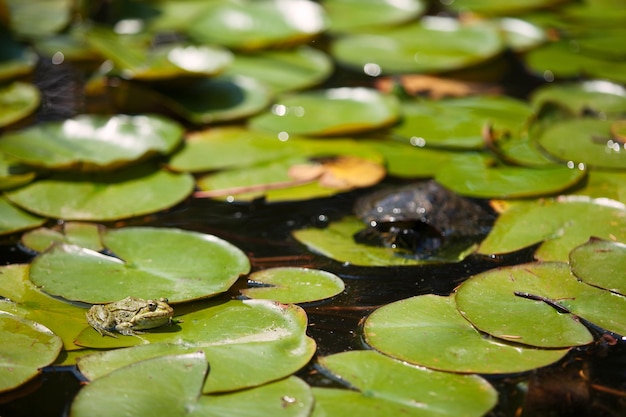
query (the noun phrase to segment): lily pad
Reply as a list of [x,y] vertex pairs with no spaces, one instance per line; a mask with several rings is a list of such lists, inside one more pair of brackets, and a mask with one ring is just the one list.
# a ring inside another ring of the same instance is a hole
[[385,354],[401,360],[435,369],[454,372],[491,374],[523,372],[554,363],[566,355],[569,349],[541,349],[514,344],[509,344],[502,340],[485,337],[472,326],[458,311],[453,296],[424,295],[410,298],[389,304],[374,311],[367,319],[364,325],[365,340],[369,345]]
[[19,162],[14,158],[1,152],[0,153],[0,190],[6,190],[19,187],[32,181],[36,176],[36,172],[31,168]]
[[24,187],[4,193],[8,200],[22,208],[39,215],[60,219],[98,221],[121,219],[156,212],[170,207],[182,201],[193,191],[194,179],[189,174],[178,174],[158,169],[149,164],[143,164],[109,173],[95,173],[87,175],[81,175],[69,173],[59,173],[32,183]]
[[582,115],[590,111],[605,114],[608,116],[616,116],[626,114],[626,89],[623,85],[602,80],[594,80],[576,83],[554,84],[549,84],[538,89],[534,92],[531,98],[531,103],[534,108],[538,110],[547,104],[554,104],[567,109],[575,115]]
[[320,5],[308,0],[297,0],[286,2],[278,0],[266,0],[260,1],[245,0],[241,1],[226,1],[214,2],[208,7],[185,28],[186,32],[191,38],[200,43],[216,44],[243,50],[256,50],[273,46],[303,43],[313,38],[326,29],[327,21],[324,11]]
[[251,287],[240,290],[244,296],[255,299],[266,299],[275,300],[282,303],[302,303],[320,300],[332,297],[342,292],[345,286],[343,281],[334,274],[324,271],[315,269],[288,267],[277,267],[258,271],[249,275],[248,280]]
[[419,22],[374,34],[362,34],[348,35],[337,40],[331,45],[331,53],[341,63],[368,73],[379,74],[438,72],[454,70],[477,64],[493,57],[502,52],[504,45],[503,39],[496,28],[480,24],[463,25],[457,19],[438,17],[424,17]]
[[21,243],[26,247],[36,252],[43,252],[55,243],[65,243],[75,245],[98,252],[104,250],[99,233],[104,230],[104,226],[91,223],[77,222],[64,222],[54,228],[39,228],[23,234],[21,238]]
[[167,154],[172,152],[181,141],[183,130],[180,125],[162,116],[150,115],[131,116],[123,115],[106,116],[92,115],[82,115],[60,122],[48,122],[16,132],[3,135],[0,139],[0,150],[30,165],[54,169],[91,171],[96,170],[113,170],[145,158],[156,153]]
[[353,415],[366,416],[442,416],[481,416],[488,412],[497,402],[497,392],[487,381],[476,375],[461,375],[437,371],[415,366],[395,360],[371,350],[346,352],[324,357],[319,359],[320,364],[342,383],[347,384],[357,391],[323,388],[314,388],[316,402],[313,416],[334,416],[341,417]]
[[382,94],[372,89],[360,87],[343,87],[330,89],[305,92],[297,94],[285,95],[278,99],[269,112],[261,114],[251,119],[249,124],[251,128],[289,135],[334,136],[359,133],[369,131],[387,126],[395,122],[399,116],[399,103],[394,96]]
[[4,196],[0,196],[0,235],[5,235],[37,227],[46,222],[46,219],[33,215],[10,203]]
[[14,82],[0,87],[0,127],[6,126],[26,117],[35,111],[41,102],[40,92],[34,85],[21,82]]
[[534,169],[507,165],[495,165],[487,163],[484,157],[476,156],[469,156],[444,166],[435,174],[435,179],[440,183],[451,190],[463,195],[481,198],[517,198],[550,195],[562,192],[580,182],[586,176],[586,171],[577,167],[571,168],[564,165],[552,165]]
[[[17,0],[6,0],[6,2],[11,14],[11,31],[23,37],[45,37],[61,31],[70,22],[72,9],[73,4],[71,0],[36,0],[25,2]],[[37,21],[37,25],[32,23]]]
[[478,252],[485,254],[499,254],[512,252],[538,243],[543,242],[535,253],[535,258],[541,260],[568,261],[570,251],[587,241],[592,236],[626,242],[626,209],[622,203],[606,199],[593,199],[581,196],[573,196],[550,200],[544,200],[524,202],[517,202],[499,216],[491,232],[479,247]]
[[449,3],[445,3],[449,9],[459,12],[467,12],[469,11],[480,14],[493,15],[514,15],[536,9],[541,9],[550,7],[558,4],[564,2],[564,0],[514,0],[505,2],[501,2],[492,0],[457,0]]
[[[56,244],[33,260],[30,275],[31,280],[50,294],[94,304],[118,301],[130,295],[146,299],[165,297],[174,303],[211,296],[225,291],[242,275],[249,271],[249,261],[243,252],[228,242],[211,235],[171,228],[131,227],[106,231],[102,237],[103,245],[116,256],[109,256],[79,246],[67,244]],[[113,285],[110,277],[115,277]]]
[[412,0],[397,2],[385,0],[324,0],[321,3],[327,13],[330,20],[330,31],[335,32],[355,32],[377,27],[383,27],[397,25],[408,22],[415,19],[425,12],[426,8],[426,2],[419,0]]
[[[305,365],[315,353],[316,346],[314,340],[306,336],[307,318],[304,310],[295,305],[284,305],[265,300],[235,300],[226,302],[214,302],[202,309],[175,316],[182,321],[171,329],[161,328],[137,336],[101,337],[94,329],[88,328],[77,339],[77,344],[101,349],[137,345],[131,348],[106,351],[83,357],[78,360],[79,369],[87,378],[94,380],[128,364],[163,355],[186,353],[202,350],[211,366],[211,377],[205,382],[203,393],[225,392],[259,385],[291,375]],[[175,313],[185,312],[185,307],[181,306]]]
[[3,45],[0,49],[0,81],[11,79],[26,75],[32,72],[38,61],[36,53],[29,48],[18,43],[10,38],[8,31],[2,31],[0,34],[0,45]]
[[570,252],[570,263],[573,274],[584,282],[591,285],[618,293],[622,295],[626,295],[626,277],[623,273],[626,262],[626,244],[607,240],[595,239],[591,239],[590,241],[576,248]]

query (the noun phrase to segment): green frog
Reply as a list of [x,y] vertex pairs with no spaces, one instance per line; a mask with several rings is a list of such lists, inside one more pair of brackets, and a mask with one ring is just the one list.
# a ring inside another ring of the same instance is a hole
[[142,333],[140,330],[155,328],[166,324],[170,324],[173,316],[173,310],[165,297],[158,300],[146,300],[130,296],[122,300],[112,303],[92,306],[86,314],[87,320],[90,325],[103,336],[108,335],[113,337],[117,337],[112,331],[116,331],[121,334],[126,335],[132,335]]

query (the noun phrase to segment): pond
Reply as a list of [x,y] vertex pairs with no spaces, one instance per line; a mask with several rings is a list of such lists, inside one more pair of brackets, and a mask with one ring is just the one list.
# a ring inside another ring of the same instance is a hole
[[[0,415],[13,416],[160,414],[320,416],[324,415],[621,416],[626,410],[626,284],[621,272],[626,263],[625,135],[626,117],[624,5],[612,1],[452,2],[348,0],[97,2],[71,9],[71,2],[34,1],[31,6],[7,0],[0,58],[0,191],[0,331],[6,343],[0,349]],[[392,202],[371,202],[383,194]],[[25,22],[46,21],[36,29]]]

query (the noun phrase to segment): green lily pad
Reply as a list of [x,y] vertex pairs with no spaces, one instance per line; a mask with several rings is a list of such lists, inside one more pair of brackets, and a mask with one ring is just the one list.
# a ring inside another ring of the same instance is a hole
[[507,17],[494,20],[493,24],[501,30],[508,46],[515,52],[520,53],[530,50],[544,43],[547,39],[547,32],[539,26],[528,21],[516,18]]
[[[6,0],[6,2],[11,14],[11,27],[12,31],[20,36],[27,37],[45,37],[61,31],[70,22],[73,4],[71,0],[35,0],[26,2],[18,0]],[[32,23],[37,21],[37,25]]]
[[330,30],[333,32],[347,32],[362,31],[370,28],[391,26],[408,22],[418,17],[426,11],[426,2],[419,0],[411,0],[399,2],[391,2],[387,0],[323,0],[321,3],[327,13],[330,20]]
[[104,249],[101,240],[100,233],[104,230],[104,226],[91,223],[77,222],[64,222],[53,228],[48,228],[42,227],[23,234],[21,238],[21,243],[26,247],[37,252],[43,252],[55,243],[65,243],[75,245],[98,252]]
[[435,369],[454,372],[491,374],[523,372],[554,363],[566,355],[569,349],[542,349],[507,343],[501,339],[486,338],[472,326],[458,311],[453,296],[445,297],[433,295],[425,295],[410,298],[389,304],[374,311],[367,319],[364,326],[365,340],[369,345],[385,354],[401,360]]
[[399,116],[399,104],[396,98],[390,95],[384,95],[372,89],[360,87],[351,88],[347,87],[306,92],[288,95],[279,98],[269,111],[261,114],[251,119],[249,124],[251,128],[289,135],[334,136],[364,132],[387,126],[395,122]]
[[37,376],[42,368],[52,363],[61,351],[62,343],[59,337],[40,324],[6,313],[0,312],[0,336],[3,342],[0,348],[0,367],[4,370],[0,374],[0,392],[5,392],[18,387]]
[[0,31],[0,81],[11,79],[26,75],[32,72],[38,61],[36,53],[29,48],[18,43],[11,39],[7,31]]
[[36,177],[36,173],[30,168],[22,164],[12,157],[1,152],[0,153],[0,190],[6,190],[19,187],[32,181]]
[[171,153],[181,141],[183,130],[180,125],[162,116],[137,116],[117,115],[111,116],[82,115],[60,122],[50,122],[3,135],[0,139],[0,150],[30,165],[54,169],[91,171],[116,169],[157,153],[166,154]]
[[59,173],[32,183],[24,187],[4,193],[6,197],[13,203],[31,212],[48,217],[70,220],[84,220],[93,221],[116,220],[156,212],[170,207],[182,201],[192,192],[194,185],[193,178],[187,174],[178,174],[158,169],[147,163],[108,173],[95,173],[87,175],[81,175],[70,173]]
[[237,75],[232,76],[223,76],[207,79],[197,80],[186,86],[180,86],[173,88],[158,88],[157,91],[163,104],[190,121],[197,124],[220,122],[236,120],[256,114],[269,105],[270,101],[270,96],[266,87],[255,79]]
[[0,196],[0,235],[4,235],[11,234],[16,232],[34,228],[40,226],[47,221],[46,219],[33,215],[10,203],[4,196]]
[[581,196],[562,197],[556,200],[544,200],[524,202],[517,202],[499,216],[487,238],[481,242],[478,252],[484,254],[499,254],[511,252],[542,242],[535,254],[535,258],[541,260],[568,261],[569,252],[587,241],[592,236],[626,242],[626,209],[623,204],[607,199],[593,199]]
[[[77,300],[89,303],[105,303],[120,300],[130,295],[146,299],[165,297],[172,303],[211,296],[225,291],[242,275],[249,271],[249,261],[243,252],[228,242],[211,235],[171,228],[131,227],[104,231],[101,242],[114,256],[105,255],[83,247],[67,244],[56,244],[33,260],[30,275],[31,280],[37,285],[43,287],[48,294],[61,296],[69,300]],[[111,284],[111,276],[115,276],[115,285]]]
[[[211,367],[211,377],[205,382],[203,393],[225,392],[259,385],[291,375],[305,365],[315,353],[316,345],[312,338],[306,337],[307,318],[304,310],[294,304],[284,305],[265,300],[235,300],[226,302],[214,302],[203,309],[176,316],[179,323],[168,328],[160,328],[135,336],[103,337],[91,328],[84,331],[75,341],[83,347],[106,348],[140,345],[129,348],[104,351],[78,359],[79,370],[88,378],[94,380],[128,364],[164,355],[203,351]],[[175,314],[185,311],[185,305],[175,309]]]
[[288,267],[275,267],[254,272],[247,278],[251,287],[239,290],[244,296],[255,299],[266,299],[275,300],[282,303],[302,303],[320,300],[332,297],[342,292],[345,286],[343,281],[337,275],[324,271],[315,269]]
[[41,98],[39,90],[35,86],[31,84],[20,82],[14,82],[0,87],[0,127],[6,126],[26,117],[36,110],[40,103]]
[[86,309],[47,295],[34,285],[29,279],[29,265],[14,264],[0,267],[0,273],[2,277],[0,281],[0,295],[12,301],[0,303],[0,309],[42,324],[51,330],[62,339],[63,347],[66,351],[73,351],[81,348],[73,343],[78,334],[88,326],[85,317]]
[[304,43],[319,34],[326,29],[327,21],[324,11],[320,5],[308,0],[297,0],[286,2],[275,0],[254,1],[250,0],[242,1],[224,1],[214,2],[208,7],[185,28],[186,33],[193,39],[200,43],[219,44],[230,48],[246,50],[256,50],[279,45]]
[[463,195],[481,198],[516,198],[551,195],[562,192],[583,180],[586,174],[585,169],[571,168],[564,165],[553,165],[535,168],[529,168],[505,165],[491,165],[481,156],[469,156],[440,167],[434,178],[440,183],[451,190]]
[[534,92],[531,98],[532,107],[538,110],[547,104],[555,104],[568,110],[575,115],[583,115],[587,112],[592,111],[598,113],[602,113],[608,116],[616,116],[626,114],[626,90],[623,85],[602,80],[594,80],[576,83],[554,84],[545,85]]
[[593,198],[606,198],[618,201],[622,203],[626,204],[626,171],[602,170],[595,169],[589,171],[589,175],[584,187],[577,191],[578,194],[584,195]]
[[324,357],[319,359],[320,364],[341,382],[358,391],[323,388],[314,388],[316,402],[313,416],[326,416],[330,415],[340,417],[353,415],[366,416],[450,416],[483,416],[497,403],[497,392],[487,381],[475,375],[461,375],[422,368],[398,361],[371,350],[346,352]]
[[626,278],[622,272],[626,263],[626,245],[623,243],[597,239],[591,239],[590,241],[576,248],[570,252],[570,263],[573,274],[579,279],[588,284],[624,295],[626,295]]
[[541,9],[550,7],[563,2],[563,0],[514,0],[505,2],[501,2],[492,0],[457,0],[449,3],[445,3],[449,9],[459,12],[465,12],[469,11],[481,14],[492,15],[514,15],[536,9]]
[[374,34],[358,34],[345,36],[335,41],[331,46],[331,53],[340,63],[371,74],[382,74],[437,72],[454,70],[477,64],[495,56],[504,49],[503,39],[496,28],[480,24],[464,25],[453,18],[429,17],[422,18],[419,22]]
[[539,145],[555,158],[565,161],[571,161],[575,163],[581,162],[593,167],[616,169],[626,169],[626,153],[622,142],[614,138],[611,132],[611,126],[617,121],[613,120],[606,120],[586,119],[582,118],[555,123],[548,127],[537,140]]
[[270,87],[271,91],[275,93],[283,93],[289,91],[298,90],[313,86],[325,80],[331,73],[333,69],[333,64],[330,58],[322,51],[306,46],[302,46],[289,50],[272,50],[246,54],[242,53],[236,54],[233,62],[225,71],[225,75],[240,75],[252,78]]
[[478,96],[474,97],[454,98],[435,101],[406,101],[402,103],[402,121],[392,129],[392,133],[413,143],[419,143],[419,146],[448,148],[455,149],[482,149],[485,145],[483,134],[485,126],[489,126],[500,134],[516,134],[521,131],[527,120],[532,114],[531,108],[522,102],[511,98],[503,97]]
[[546,348],[563,348],[591,343],[594,339],[584,325],[571,315],[563,314],[545,303],[532,301],[515,295],[515,291],[560,300],[585,295],[578,290],[580,283],[570,273],[568,265],[559,263],[537,263],[492,270],[475,276],[466,281],[457,289],[455,300],[459,310],[476,328],[495,337],[517,343]]

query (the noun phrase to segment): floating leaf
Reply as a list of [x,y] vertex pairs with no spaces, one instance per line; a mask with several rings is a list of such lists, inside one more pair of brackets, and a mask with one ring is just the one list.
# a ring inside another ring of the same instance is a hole
[[547,8],[563,2],[563,0],[515,0],[504,2],[500,2],[492,0],[457,0],[446,4],[449,9],[459,12],[469,11],[477,13],[490,15],[494,14],[499,15],[513,15],[537,9]]
[[544,43],[547,39],[546,31],[537,25],[521,19],[508,17],[495,20],[492,22],[502,30],[507,44],[514,51],[518,53],[530,50]]
[[266,299],[275,300],[282,303],[302,303],[320,300],[332,297],[344,291],[344,282],[334,274],[321,270],[304,268],[276,267],[253,272],[248,278],[251,287],[240,290],[244,296],[255,299]]
[[[11,26],[12,32],[24,37],[45,37],[61,31],[70,21],[72,9],[72,0],[35,0],[26,2],[17,0],[6,0],[11,14]],[[37,21],[37,25],[32,23]]]
[[22,210],[9,202],[4,196],[0,196],[0,235],[5,235],[28,229],[31,229],[39,226],[46,222],[46,219],[34,215]]
[[28,116],[39,106],[41,98],[39,90],[34,85],[21,82],[14,82],[0,87],[0,127],[4,127]]
[[0,348],[0,367],[4,370],[0,374],[0,392],[4,392],[18,387],[38,375],[40,369],[52,363],[61,351],[62,345],[61,339],[40,324],[5,313],[0,312],[0,336],[3,342]]
[[318,136],[353,134],[372,130],[390,125],[399,118],[399,105],[397,100],[394,96],[382,94],[372,89],[360,87],[351,88],[347,87],[336,88],[286,95],[278,99],[269,112],[263,113],[251,119],[249,124],[251,128],[273,132],[277,134]]
[[0,31],[0,45],[3,45],[0,49],[0,81],[6,80],[29,74],[34,68],[38,60],[36,53],[29,48],[21,45],[10,38],[7,31]]
[[[306,364],[315,352],[316,346],[314,340],[306,336],[307,318],[304,310],[295,305],[284,305],[265,300],[218,301],[201,310],[175,316],[179,324],[154,330],[135,336],[121,336],[117,339],[101,336],[90,327],[80,335],[76,342],[83,346],[105,348],[139,345],[131,348],[105,351],[80,358],[78,364],[81,371],[87,378],[94,380],[128,364],[163,355],[186,353],[202,350],[211,366],[211,374],[202,391],[206,393],[230,391],[262,384],[291,375]],[[186,307],[182,306],[174,312],[184,311]]]
[[497,219],[493,229],[478,249],[479,253],[491,254],[512,252],[544,241],[535,253],[536,259],[566,261],[571,250],[584,243],[592,236],[626,242],[626,209],[623,204],[607,199],[593,199],[580,196],[561,197],[556,200],[544,200],[515,203]]
[[81,220],[100,221],[121,219],[156,212],[170,207],[180,202],[192,192],[195,183],[189,174],[177,174],[157,169],[147,163],[108,173],[96,173],[88,175],[81,175],[69,173],[59,173],[32,183],[24,187],[4,193],[6,197],[13,203],[27,210],[43,216],[69,220]]
[[321,4],[327,12],[330,20],[330,30],[334,32],[357,32],[365,30],[369,28],[383,27],[402,24],[417,18],[425,11],[426,5],[424,1],[418,0],[411,0],[399,2],[391,2],[387,0],[324,0]]
[[[103,245],[116,256],[109,256],[76,245],[56,244],[33,260],[30,274],[32,282],[44,288],[47,293],[61,296],[69,300],[78,300],[89,303],[106,303],[120,300],[128,296],[133,296],[146,299],[164,297],[173,303],[210,296],[227,290],[239,276],[249,271],[249,261],[243,252],[228,242],[211,235],[171,228],[132,227],[106,231],[102,237]],[[113,276],[115,284],[111,281]]]
[[412,416],[482,416],[497,403],[497,394],[493,387],[485,380],[475,375],[460,375],[413,366],[390,358],[372,350],[346,352],[320,358],[320,364],[329,371],[341,382],[359,391],[322,388],[314,388],[316,402],[313,416],[330,415],[340,417],[353,415],[366,416],[391,416],[395,415]]
[[583,115],[587,112],[592,111],[596,113],[603,113],[610,116],[615,116],[626,113],[626,89],[622,85],[602,80],[594,80],[576,83],[554,84],[548,84],[534,91],[531,97],[531,104],[535,109],[539,109],[547,104],[554,104],[567,109],[572,113],[576,115]]
[[0,139],[0,150],[30,165],[55,169],[86,170],[112,170],[145,158],[155,153],[167,154],[173,151],[180,142],[183,131],[180,125],[162,116],[137,116],[117,115],[111,116],[81,115],[74,118],[59,122],[50,122],[38,125],[16,132],[4,134]]
[[626,296],[626,277],[623,273],[626,262],[626,244],[606,240],[592,239],[590,241],[576,248],[570,252],[570,262],[572,271],[576,277],[586,283],[618,293]]
[[426,295],[410,298],[389,304],[374,311],[367,319],[364,326],[365,341],[372,347],[394,358],[435,369],[456,372],[493,374],[521,372],[548,365],[557,361],[567,354],[570,349],[547,349],[529,348],[486,337],[477,331],[458,311],[453,296],[445,297],[433,295]]
[[47,228],[39,228],[23,234],[21,238],[21,243],[26,247],[37,252],[42,252],[51,246],[56,243],[65,243],[75,245],[98,252],[104,249],[101,242],[100,233],[104,228],[103,226],[91,223],[73,222],[64,222],[53,229]]
[[0,190],[6,190],[19,187],[32,181],[36,176],[36,172],[19,162],[14,158],[1,152],[0,153]]

